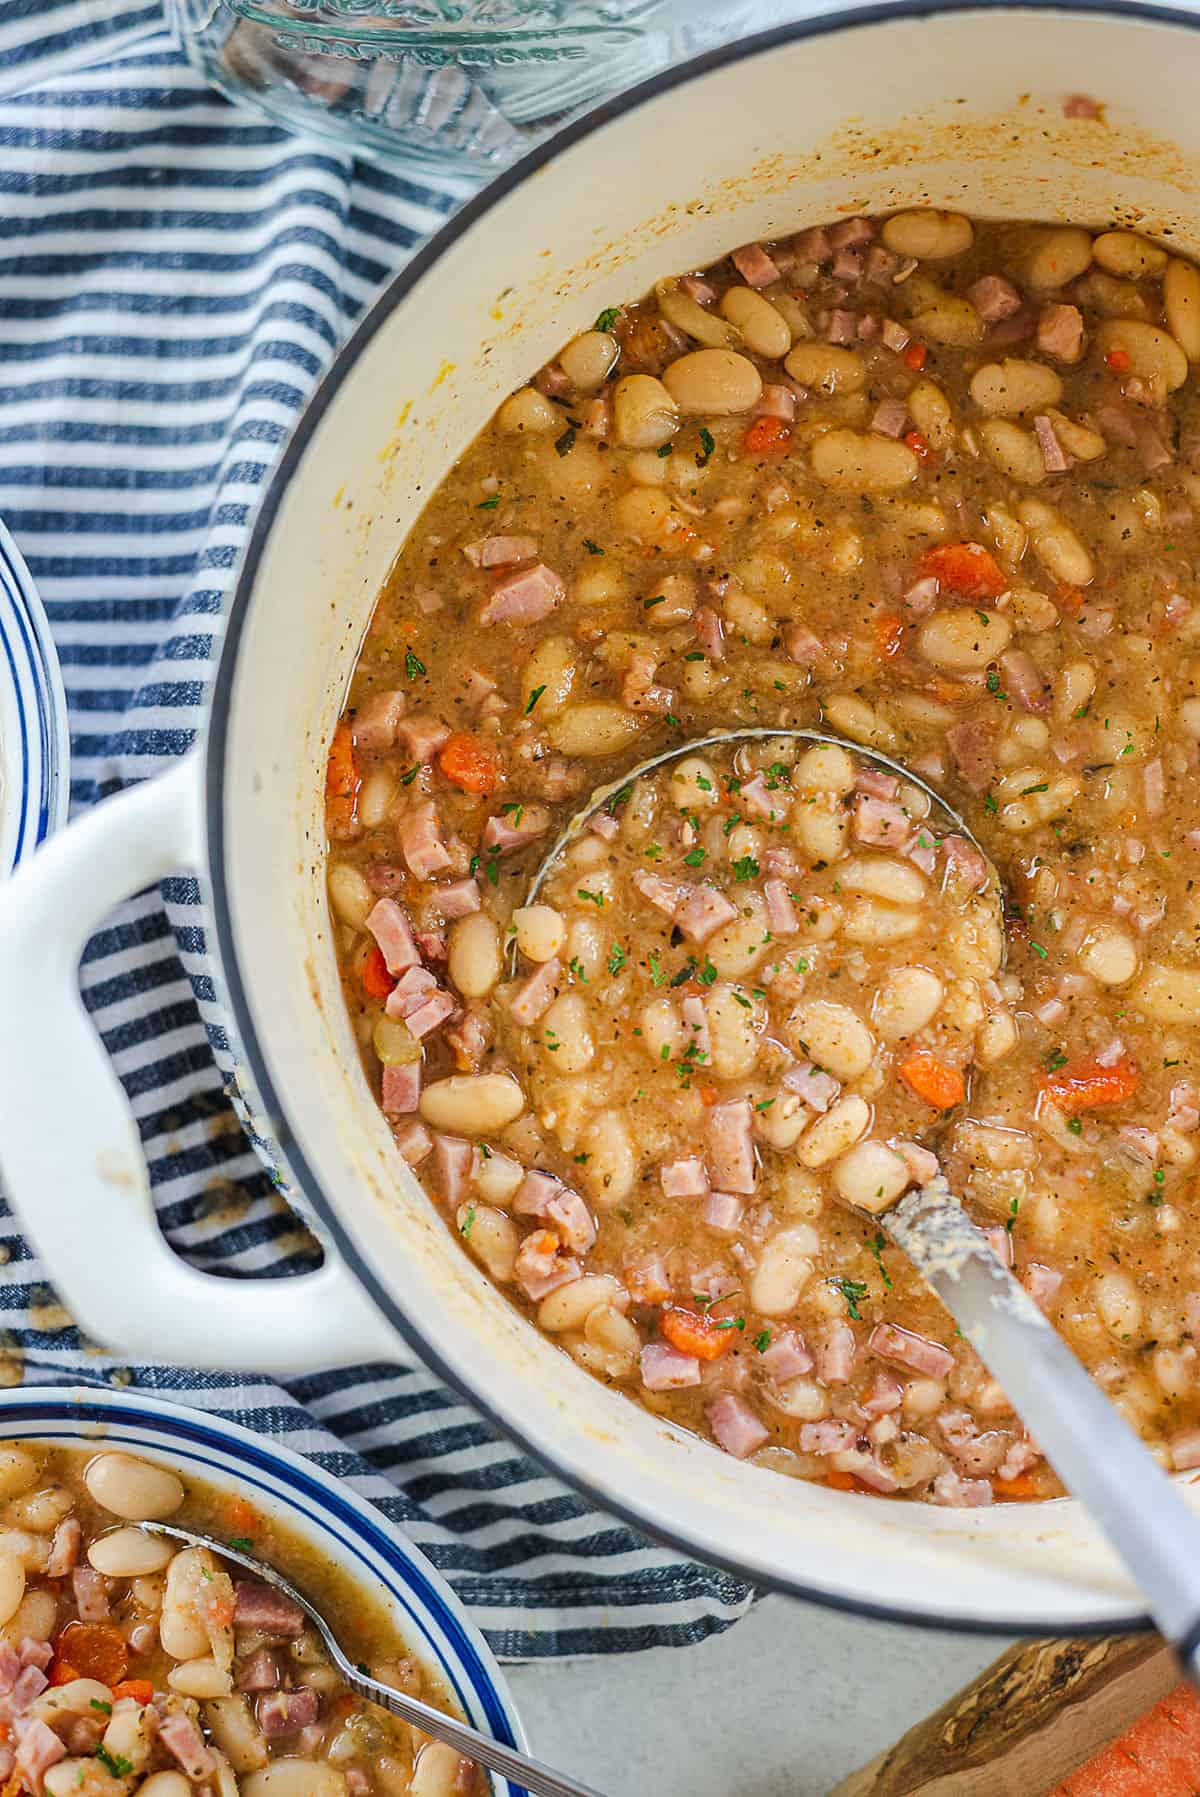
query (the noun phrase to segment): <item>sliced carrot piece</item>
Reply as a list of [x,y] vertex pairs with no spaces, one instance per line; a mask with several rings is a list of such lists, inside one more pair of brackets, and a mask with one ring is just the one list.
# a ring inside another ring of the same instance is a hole
[[743,436],[742,449],[745,455],[780,457],[786,453],[792,438],[792,430],[783,419],[772,416],[763,416],[754,420]]
[[1134,1061],[1127,1056],[1110,1066],[1103,1066],[1093,1060],[1074,1064],[1057,1070],[1044,1078],[1041,1085],[1042,1093],[1057,1109],[1070,1115],[1099,1106],[1121,1103],[1134,1096],[1140,1084],[1140,1070]]
[[369,997],[382,1001],[387,999],[396,984],[395,980],[388,970],[385,959],[377,945],[373,945],[364,957],[360,969],[360,978],[364,990]]
[[341,833],[349,832],[356,825],[358,800],[362,779],[355,760],[352,731],[349,724],[344,721],[337,726],[331,743],[326,776],[326,797],[327,817],[331,828]]
[[1010,583],[992,554],[982,545],[970,541],[955,544],[939,545],[927,551],[920,559],[918,570],[920,577],[936,577],[944,586],[969,599],[980,600],[995,598],[1008,589]]
[[491,794],[501,782],[502,772],[497,759],[479,738],[465,732],[458,732],[451,735],[444,743],[438,755],[438,764],[444,776],[463,791],[473,794]]
[[1104,359],[1108,367],[1115,372],[1124,374],[1130,367],[1130,356],[1127,351],[1119,348],[1114,348],[1107,352]]
[[710,1084],[704,1083],[697,1086],[696,1090],[703,1106],[709,1108],[716,1104],[719,1094],[718,1089]]
[[876,654],[880,660],[891,660],[902,650],[904,636],[904,621],[899,614],[889,612],[880,615],[875,624],[875,636]]
[[707,1361],[713,1361],[721,1357],[732,1344],[736,1329],[731,1323],[723,1327],[709,1317],[685,1308],[671,1307],[663,1311],[660,1321],[661,1332],[669,1343],[682,1353]]
[[1082,610],[1085,600],[1085,596],[1082,590],[1077,587],[1060,585],[1055,596],[1057,605],[1071,617],[1077,617]]
[[899,1063],[898,1071],[913,1092],[926,1103],[937,1109],[949,1109],[963,1101],[966,1090],[964,1078],[960,1071],[928,1050],[914,1050]]
[[635,1304],[649,1306],[664,1304],[670,1297],[670,1289],[651,1266],[630,1266],[625,1268],[625,1283]]
[[1029,1500],[1038,1498],[1040,1494],[1040,1487],[1037,1480],[1031,1474],[1023,1473],[1008,1479],[993,1478],[993,1491],[996,1497],[1010,1501]]
[[61,1657],[77,1670],[76,1676],[96,1679],[110,1687],[123,1679],[128,1667],[128,1645],[124,1636],[116,1629],[107,1625],[71,1622],[63,1631],[56,1644],[56,1657]]
[[129,1679],[120,1681],[112,1687],[114,1699],[127,1698],[144,1705],[150,1703],[154,1690],[153,1681],[145,1679]]
[[240,1497],[233,1497],[228,1502],[225,1509],[229,1527],[238,1535],[253,1534],[262,1522],[261,1513],[247,1499]]
[[51,1686],[59,1686],[72,1682],[82,1676],[76,1667],[56,1653],[48,1674]]
[[927,460],[931,452],[929,443],[922,433],[916,430],[912,430],[904,434],[903,441],[921,461]]
[[918,342],[912,342],[902,352],[902,359],[909,368],[915,371],[920,371],[925,365],[928,353],[927,346]]
[[829,1468],[824,1475],[824,1481],[827,1486],[833,1489],[843,1491],[853,1491],[860,1488],[859,1483],[849,1472],[834,1468]]
[[1050,1797],[1193,1797],[1200,1784],[1200,1697],[1190,1687],[1182,1685],[1158,1703],[1112,1743],[1054,1789]]

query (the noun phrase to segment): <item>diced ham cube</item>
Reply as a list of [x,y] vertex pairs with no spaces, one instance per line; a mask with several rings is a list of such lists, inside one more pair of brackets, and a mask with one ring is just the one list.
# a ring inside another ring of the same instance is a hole
[[698,1157],[689,1157],[663,1165],[660,1169],[660,1180],[664,1196],[668,1198],[701,1198],[707,1196],[710,1189],[710,1183],[704,1161]]
[[652,1342],[642,1347],[640,1359],[642,1382],[646,1389],[652,1391],[666,1391],[697,1385],[701,1382],[701,1367],[698,1358],[684,1354],[666,1342]]
[[794,420],[797,402],[795,393],[790,387],[767,383],[763,388],[761,397],[754,409],[754,415],[774,417],[789,422]]
[[374,694],[358,707],[351,722],[354,748],[370,756],[383,756],[395,746],[398,727],[405,713],[407,700],[403,691],[393,690]]
[[1013,283],[1001,276],[989,274],[976,281],[967,291],[967,297],[985,324],[993,324],[1013,315],[1021,309],[1022,303],[1021,295]]
[[825,650],[820,640],[812,631],[801,625],[791,625],[784,631],[784,644],[788,657],[798,665],[810,669],[819,665],[825,658]]
[[537,541],[534,537],[514,535],[494,535],[464,545],[463,554],[474,567],[486,569],[511,566],[533,559],[537,553]]
[[44,1670],[36,1664],[25,1664],[22,1669],[10,1693],[1,1701],[8,1720],[22,1717],[48,1687],[49,1681]]
[[889,1323],[880,1323],[874,1328],[868,1341],[869,1348],[881,1357],[905,1366],[923,1375],[936,1379],[944,1379],[955,1363],[951,1352],[939,1344],[917,1333]]
[[942,846],[948,880],[971,891],[980,890],[988,881],[988,864],[979,850],[963,836],[955,834],[945,837]]
[[270,1584],[255,1580],[238,1580],[235,1585],[235,1626],[270,1636],[288,1639],[298,1638],[304,1631],[306,1618],[302,1609],[283,1593]]
[[870,420],[870,428],[877,433],[897,440],[904,430],[908,415],[906,401],[890,398],[880,402]]
[[382,1107],[386,1115],[404,1116],[413,1114],[417,1110],[421,1087],[421,1064],[415,1062],[407,1065],[387,1065],[383,1067],[382,1082]]
[[277,1656],[271,1649],[264,1647],[258,1649],[240,1664],[236,1681],[237,1689],[244,1692],[275,1691],[280,1686],[282,1674]]
[[557,1231],[565,1247],[581,1255],[586,1255],[596,1239],[597,1227],[586,1203],[580,1195],[564,1187],[546,1204],[545,1217]]
[[896,321],[886,318],[881,325],[881,342],[893,352],[898,354],[906,348],[911,340],[910,333]]
[[789,252],[795,263],[821,265],[832,259],[832,244],[829,232],[822,226],[816,226],[797,233],[789,243]]
[[411,1034],[418,1039],[422,1039],[447,1021],[456,1009],[456,1001],[448,992],[439,989],[429,994],[424,1001],[407,1015],[405,1022]]
[[67,1756],[67,1747],[57,1734],[40,1718],[28,1719],[21,1731],[13,1765],[21,1780],[20,1788],[30,1790],[39,1797],[44,1790],[44,1773]]
[[424,966],[411,966],[401,975],[385,1003],[385,1012],[391,1017],[404,1019],[425,1002],[431,994],[439,988],[436,977]]
[[485,849],[497,848],[501,853],[522,848],[545,832],[550,827],[551,815],[547,808],[536,804],[527,804],[516,811],[495,814],[488,819],[484,827],[482,841]]
[[109,1580],[88,1566],[76,1565],[71,1575],[76,1608],[80,1619],[86,1622],[99,1622],[108,1620],[110,1613],[109,1595],[110,1585]]
[[723,1391],[708,1407],[707,1416],[714,1438],[721,1447],[735,1458],[744,1459],[757,1451],[769,1438],[769,1432],[755,1412],[736,1394]]
[[23,1666],[33,1666],[43,1672],[47,1670],[55,1656],[54,1646],[50,1643],[35,1640],[26,1636],[20,1643],[20,1658]]
[[439,719],[427,714],[418,714],[404,720],[399,726],[398,735],[413,761],[420,764],[429,764],[451,734],[450,728]]
[[828,236],[831,247],[835,250],[865,245],[874,240],[876,228],[872,220],[863,216],[857,216],[841,221],[829,229]]
[[561,963],[555,956],[534,970],[509,1001],[511,1015],[518,1025],[528,1028],[538,1021],[549,1008],[556,995],[561,976]]
[[870,1416],[877,1418],[889,1415],[901,1406],[903,1399],[903,1386],[889,1372],[881,1370],[877,1375],[869,1392],[862,1400],[862,1407]]
[[1200,1466],[1200,1428],[1193,1427],[1174,1436],[1169,1443],[1172,1468],[1178,1471],[1191,1470]]
[[711,1041],[708,1028],[707,1013],[703,999],[697,994],[691,994],[682,1001],[681,1012],[684,1026],[690,1037],[689,1047],[691,1051],[688,1058],[694,1063],[703,1066],[709,1061],[711,1054]]
[[855,797],[853,827],[855,837],[860,841],[873,845],[894,848],[902,847],[911,833],[911,819],[902,806],[895,801],[876,798],[867,793],[860,793]]
[[174,1710],[161,1718],[158,1727],[158,1739],[173,1756],[188,1778],[197,1782],[209,1778],[216,1768],[216,1762],[206,1746],[196,1725],[184,1710]]
[[389,972],[398,975],[420,963],[420,957],[409,921],[402,907],[394,898],[385,897],[379,899],[366,919],[366,928],[375,939]]
[[752,1137],[752,1108],[749,1100],[744,1099],[713,1106],[708,1114],[709,1156],[714,1186],[718,1189],[741,1195],[753,1194],[756,1183],[755,1159]]
[[1012,1235],[999,1224],[988,1228],[983,1231],[993,1252],[1005,1267],[1011,1268],[1013,1262]]
[[472,1144],[464,1139],[433,1132],[433,1155],[434,1161],[433,1182],[436,1196],[449,1207],[456,1207],[463,1199],[472,1161]]
[[715,1233],[731,1236],[738,1232],[744,1212],[744,1206],[741,1200],[733,1194],[716,1191],[707,1193],[701,1212],[703,1224]]
[[840,1419],[829,1418],[802,1424],[799,1433],[799,1445],[802,1452],[815,1455],[827,1455],[852,1447],[858,1436],[858,1430],[854,1424]]
[[476,710],[497,691],[497,683],[493,678],[478,668],[471,668],[465,673],[464,680],[467,702]]
[[965,784],[975,793],[982,793],[995,777],[997,769],[994,726],[985,721],[970,719],[962,721],[946,731],[946,740],[955,764]]
[[1083,347],[1083,317],[1078,307],[1068,304],[1052,303],[1044,306],[1038,317],[1036,341],[1038,349],[1045,355],[1069,364],[1079,361]]
[[814,1354],[817,1376],[825,1384],[845,1383],[851,1377],[857,1354],[857,1341],[849,1323],[835,1323],[829,1327],[815,1345]]
[[[831,272],[834,279],[848,286],[856,286],[861,282],[865,271],[865,249],[860,247],[835,249]],[[862,326],[865,320],[860,319],[857,324],[856,335],[863,335]]]
[[437,901],[446,920],[454,920],[480,911],[482,901],[477,879],[468,878],[453,883],[438,890]]
[[777,264],[759,243],[750,243],[732,252],[731,260],[748,285],[755,288],[763,288],[781,280],[782,274]]
[[394,1139],[398,1150],[408,1165],[415,1167],[423,1164],[432,1152],[433,1146],[432,1135],[424,1124],[414,1119],[394,1132]]
[[583,411],[583,427],[586,434],[601,441],[607,441],[612,434],[613,416],[611,399],[606,395],[599,395],[589,400]]
[[931,1489],[932,1502],[948,1507],[980,1507],[992,1503],[994,1495],[990,1479],[968,1479],[952,1469],[946,1469],[934,1479]]
[[516,1279],[531,1301],[538,1302],[552,1291],[580,1277],[580,1268],[577,1261],[561,1254],[558,1235],[548,1230],[535,1230],[525,1237],[517,1254],[514,1271]]
[[1145,764],[1143,771],[1143,788],[1146,811],[1151,816],[1162,814],[1165,803],[1165,778],[1164,765],[1161,758],[1156,758]]
[[447,940],[444,931],[436,929],[428,929],[415,932],[419,951],[425,961],[441,962],[447,960],[448,950]]
[[773,791],[768,786],[764,774],[760,771],[740,786],[737,796],[739,806],[744,813],[759,818],[769,820],[781,819],[784,815],[791,795],[787,790]]
[[1000,656],[1000,668],[1005,688],[1027,712],[1044,714],[1049,708],[1053,694],[1052,684],[1039,668],[1029,651],[1021,649],[1009,649]]
[[838,1081],[825,1070],[817,1068],[810,1063],[802,1063],[783,1074],[783,1085],[800,1096],[806,1105],[823,1114],[837,1097],[841,1089]]
[[709,886],[700,885],[687,890],[676,914],[676,920],[680,929],[693,943],[702,944],[719,928],[737,918],[736,908],[725,896]]
[[903,1160],[914,1184],[925,1186],[939,1171],[939,1161],[934,1153],[916,1143],[901,1139],[893,1139],[888,1144]]
[[500,622],[527,624],[540,621],[552,613],[566,594],[565,582],[559,575],[544,564],[539,563],[532,568],[510,575],[496,586],[480,611],[479,621],[484,627]]
[[926,576],[913,583],[904,593],[903,602],[909,615],[914,618],[925,616],[932,610],[936,602],[941,585],[936,576]]
[[1063,1273],[1035,1261],[1026,1267],[1022,1276],[1022,1283],[1040,1309],[1047,1310],[1055,1298],[1063,1281]]
[[856,341],[858,321],[857,314],[850,310],[838,308],[830,312],[825,333],[828,342],[834,345],[847,345]]
[[320,1708],[320,1699],[317,1691],[304,1687],[291,1691],[275,1691],[261,1697],[255,1706],[256,1718],[260,1732],[269,1740],[293,1734],[315,1722]]
[[813,1357],[803,1339],[795,1330],[786,1329],[779,1332],[760,1356],[759,1363],[766,1375],[778,1384],[784,1384],[795,1378],[807,1375],[814,1367]]
[[550,1173],[536,1169],[528,1170],[512,1201],[512,1208],[516,1214],[544,1218],[549,1202],[563,1190],[563,1182]]
[[1034,419],[1035,434],[1041,451],[1044,469],[1049,473],[1058,473],[1065,472],[1069,465],[1068,459],[1056,435],[1053,423],[1049,417],[1044,415],[1037,415]]
[[694,617],[697,640],[704,654],[709,660],[719,661],[724,659],[724,632],[722,618],[714,608],[703,605],[698,607]]
[[430,880],[451,866],[451,857],[442,835],[440,820],[433,802],[429,801],[414,807],[403,815],[397,827],[397,836],[405,862],[414,876],[422,880]]
[[787,881],[779,878],[768,878],[764,883],[768,926],[773,936],[779,937],[794,934],[800,927],[798,918]]
[[632,874],[632,883],[647,901],[669,918],[674,918],[681,896],[681,887],[647,870],[641,869]]
[[57,1525],[52,1541],[50,1555],[45,1569],[48,1578],[62,1578],[72,1571],[78,1561],[81,1542],[81,1524],[76,1517],[67,1517]]

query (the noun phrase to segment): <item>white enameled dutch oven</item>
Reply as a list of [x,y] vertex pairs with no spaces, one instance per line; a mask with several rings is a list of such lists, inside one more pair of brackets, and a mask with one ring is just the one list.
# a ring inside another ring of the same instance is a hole
[[[389,1618],[408,1651],[434,1675],[472,1726],[524,1751],[524,1735],[503,1676],[482,1636],[428,1560],[381,1512],[315,1463],[216,1414],[179,1407],[141,1394],[76,1387],[45,1387],[0,1392],[0,1442],[45,1443],[90,1454],[114,1448],[169,1467],[182,1478],[249,1501],[275,1524],[296,1534],[307,1549],[352,1581]],[[497,1776],[490,1787],[497,1797],[529,1797],[525,1790]],[[305,1586],[303,1567],[280,1569]]]
[[[239,582],[203,745],[168,775],[101,808],[48,848],[0,897],[0,1009],[6,1053],[0,1088],[0,1156],[11,1195],[61,1294],[89,1334],[133,1358],[280,1369],[393,1356],[407,1343],[521,1443],[600,1502],[693,1553],[764,1583],[843,1605],[918,1621],[1026,1632],[1118,1627],[1139,1618],[1138,1597],[1072,1502],[957,1512],[829,1491],[746,1466],[670,1428],[589,1377],[521,1318],[469,1263],[399,1158],[363,1075],[340,995],[322,883],[322,780],[326,747],[380,583],[401,539],[442,476],[504,395],[604,307],[645,291],[658,276],[835,214],[928,203],[985,215],[1129,223],[1200,252],[1200,18],[1119,4],[851,10],[737,45],[641,88],[553,140],[467,207],[392,283],[344,349],[300,425],[264,503]],[[185,1269],[156,1234],[135,1126],[76,998],[75,962],[91,927],[117,900],[182,865],[207,879],[225,991],[257,1105],[329,1247],[324,1269],[300,1280],[232,1283]],[[1097,119],[1065,117],[1064,99],[1081,92],[1103,103]]]

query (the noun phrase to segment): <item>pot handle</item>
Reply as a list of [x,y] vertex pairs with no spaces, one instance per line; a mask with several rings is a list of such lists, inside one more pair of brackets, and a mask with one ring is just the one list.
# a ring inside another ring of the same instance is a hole
[[0,1088],[0,1163],[8,1192],[59,1294],[87,1336],[135,1362],[283,1373],[397,1357],[397,1340],[365,1293],[328,1245],[321,1269],[297,1277],[237,1279],[200,1272],[175,1254],[158,1228],[138,1129],[127,1098],[79,995],[78,968],[85,944],[101,920],[121,901],[179,868],[200,868],[201,762],[194,750],[168,772],[134,787],[92,810],[51,841],[0,890],[0,1009],[6,1046]]

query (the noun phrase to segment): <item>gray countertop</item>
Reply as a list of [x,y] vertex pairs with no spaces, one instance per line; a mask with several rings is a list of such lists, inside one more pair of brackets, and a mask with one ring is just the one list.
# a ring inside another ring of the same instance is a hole
[[793,1600],[769,1596],[735,1627],[697,1647],[586,1661],[512,1667],[511,1684],[535,1752],[594,1784],[609,1797],[824,1797],[835,1784],[937,1706],[1010,1644],[1006,1639],[920,1631],[848,1617]]

